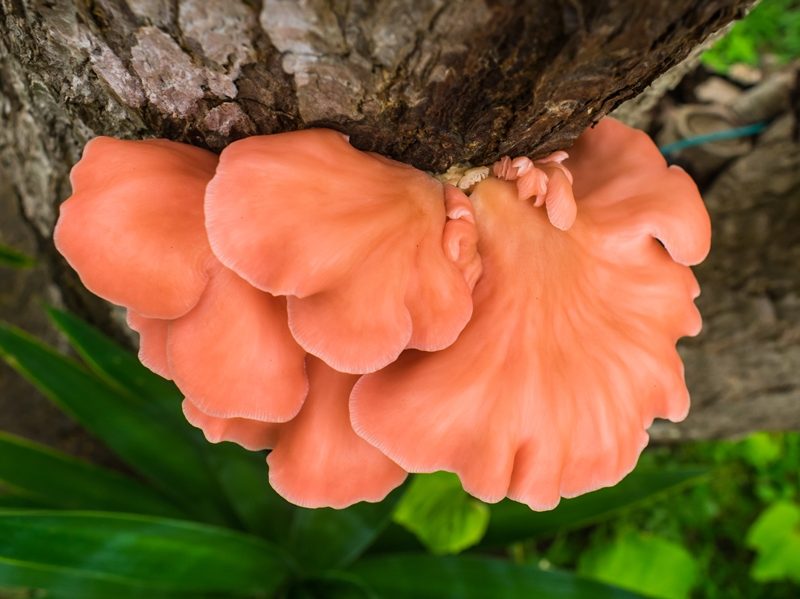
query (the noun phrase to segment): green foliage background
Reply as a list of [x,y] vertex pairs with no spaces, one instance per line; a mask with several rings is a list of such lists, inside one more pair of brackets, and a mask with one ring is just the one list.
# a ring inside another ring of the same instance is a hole
[[734,25],[731,31],[701,56],[703,63],[710,68],[725,74],[732,65],[739,63],[757,67],[764,56],[770,55],[782,62],[787,62],[800,57],[800,0],[762,0],[745,18]]
[[[709,473],[704,479],[679,494],[632,507],[603,523],[587,529],[559,533],[546,543],[524,544],[518,550],[522,560],[560,568],[576,568],[581,574],[636,589],[654,597],[695,597],[727,599],[794,599],[800,594],[800,434],[759,432],[737,441],[704,442],[673,447],[657,447],[646,450],[638,468],[675,468],[682,464],[705,467]],[[659,573],[657,579],[645,579],[642,571]]]

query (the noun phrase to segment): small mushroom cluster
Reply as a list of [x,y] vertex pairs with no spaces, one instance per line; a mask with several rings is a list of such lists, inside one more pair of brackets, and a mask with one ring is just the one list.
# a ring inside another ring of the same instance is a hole
[[340,132],[318,129],[247,138],[230,144],[220,155],[166,140],[124,141],[103,137],[92,140],[72,172],[73,195],[63,204],[54,237],[56,245],[92,292],[128,309],[128,324],[140,334],[140,361],[175,383],[185,396],[184,414],[212,442],[231,441],[253,450],[269,449],[269,479],[279,493],[297,505],[343,507],[359,501],[379,501],[411,472],[453,471],[472,495],[491,503],[507,496],[538,510],[553,508],[559,500],[615,483],[634,467],[654,418],[683,419],[689,400],[675,344],[680,337],[700,332],[700,318],[693,301],[700,291],[689,266],[703,260],[710,246],[710,221],[694,183],[681,169],[667,166],[648,136],[607,118],[581,136],[572,149],[537,161],[506,157],[469,182],[470,194],[403,163],[354,149]]

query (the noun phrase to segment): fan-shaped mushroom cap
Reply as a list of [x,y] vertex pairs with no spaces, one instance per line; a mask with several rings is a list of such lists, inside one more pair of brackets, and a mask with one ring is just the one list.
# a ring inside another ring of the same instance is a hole
[[88,288],[99,295],[128,307],[128,322],[140,335],[140,358],[146,366],[176,383],[206,414],[226,418],[242,417],[273,422],[286,421],[298,413],[308,389],[304,370],[305,352],[296,344],[288,328],[285,301],[253,288],[216,260],[207,241],[203,211],[205,187],[212,176],[218,159],[213,154],[184,144],[162,140],[132,141],[98,138],[88,143],[82,158],[72,171],[73,195],[63,204],[55,236],[57,246],[77,271]]
[[347,399],[358,376],[336,372],[319,359],[308,356],[309,393],[298,416],[289,422],[276,424],[241,418],[222,418],[206,414],[188,397],[183,404],[184,414],[189,422],[202,430],[210,442],[231,441],[251,450],[273,448],[268,458],[270,482],[274,489],[287,500],[304,507],[326,507],[343,508],[360,501],[379,501],[405,480],[406,472],[371,445],[355,434],[350,423]]
[[350,423],[348,398],[358,376],[339,373],[311,355],[307,362],[310,390],[302,410],[296,418],[280,427],[274,449],[268,457],[270,483],[279,494],[293,503],[306,507],[326,507],[343,508],[360,501],[378,502],[406,479],[406,472],[374,447],[355,434]]
[[519,200],[516,184],[493,178],[480,182],[471,196],[475,209],[483,273],[474,290],[474,316],[454,345],[432,355],[410,350],[385,369],[360,378],[351,395],[351,418],[358,433],[409,472],[448,470],[458,473],[466,490],[485,501],[497,501],[507,495],[536,509],[553,508],[562,496],[569,497],[618,482],[633,467],[648,438],[645,431],[657,416],[679,421],[686,415],[689,400],[675,344],[679,337],[698,333],[701,322],[693,300],[700,291],[688,265],[701,261],[709,250],[710,222],[694,183],[683,171],[668,166],[647,136],[609,119],[582,135],[565,164],[574,176],[577,217],[568,232],[552,227],[545,212],[528,200]]
[[[409,166],[352,148],[345,137],[335,131],[319,129],[248,138],[231,144],[223,151],[217,172],[206,193],[206,224],[213,251],[224,264],[255,286],[274,295],[287,295],[290,330],[302,347],[342,372],[370,372],[392,362],[406,346],[433,351],[453,343],[472,313],[471,290],[458,264],[444,250],[447,222],[444,186],[428,175]],[[473,225],[467,219],[457,227],[463,240],[463,228]]]
[[214,173],[217,157],[210,152],[184,144],[163,140],[126,141],[99,136],[88,143],[81,159],[71,171],[73,195],[61,205],[59,218],[54,234],[55,245],[79,275],[87,288],[103,298],[131,309],[143,317],[169,319],[183,315],[196,304],[207,282],[207,269],[211,255],[203,225],[203,197],[205,186]]
[[212,270],[209,284],[198,304],[187,314],[169,324],[167,343],[169,370],[181,391],[192,399],[194,405],[208,415],[223,418],[243,418],[268,422],[284,422],[294,417],[300,409],[308,390],[305,368],[305,353],[293,339],[288,329],[285,298],[273,296],[252,287],[234,273],[219,265]]

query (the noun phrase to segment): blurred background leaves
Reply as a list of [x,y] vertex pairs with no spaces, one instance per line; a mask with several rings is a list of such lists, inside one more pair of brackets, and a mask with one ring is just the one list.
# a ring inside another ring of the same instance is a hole
[[688,596],[698,577],[698,565],[690,553],[679,544],[660,537],[628,531],[620,534],[609,543],[598,544],[581,554],[578,566],[578,573],[587,577],[641,592],[651,597],[662,599],[680,599]]
[[457,553],[480,542],[486,532],[490,518],[490,511],[487,505],[473,498],[463,491],[458,477],[452,473],[437,472],[431,474],[415,476],[394,513],[394,521],[413,533],[431,552],[438,555]]
[[0,267],[21,268],[28,268],[35,265],[35,260],[32,258],[21,252],[3,244],[0,244]]
[[800,505],[779,500],[764,511],[750,529],[747,536],[747,544],[757,552],[757,558],[751,570],[752,578],[762,582],[769,581],[792,580],[800,583]]
[[738,64],[757,66],[762,56],[767,55],[782,62],[787,62],[800,56],[800,0],[763,0],[752,9],[746,18],[734,24],[733,28],[709,50],[703,54],[702,60],[705,65],[721,73],[727,73],[732,66]]

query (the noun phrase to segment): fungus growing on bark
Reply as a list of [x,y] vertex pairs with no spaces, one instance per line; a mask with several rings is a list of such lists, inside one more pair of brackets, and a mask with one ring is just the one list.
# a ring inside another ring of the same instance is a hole
[[474,315],[455,344],[437,353],[407,352],[387,368],[359,379],[351,397],[351,416],[357,432],[410,472],[455,471],[468,492],[490,503],[507,496],[540,510],[554,507],[562,496],[570,497],[617,482],[632,469],[648,438],[645,431],[656,416],[680,421],[688,410],[688,394],[675,344],[679,337],[698,333],[701,319],[693,302],[700,290],[688,265],[701,261],[709,250],[710,228],[708,217],[694,183],[680,168],[668,167],[649,137],[608,118],[580,137],[563,164],[573,176],[577,217],[566,232],[568,211],[544,212],[537,207],[551,197],[554,179],[563,205],[573,196],[563,188],[570,175],[560,167],[541,165],[533,183],[524,180],[531,167],[510,177],[508,169],[524,161],[502,162],[494,171],[517,184],[493,177],[478,183],[472,195],[484,273],[474,289]]
[[151,318],[172,319],[187,313],[198,301],[208,281],[208,263],[213,259],[203,226],[202,198],[206,185],[214,173],[218,158],[214,154],[196,147],[164,140],[126,141],[100,136],[86,144],[82,158],[71,171],[72,196],[61,205],[59,218],[53,235],[56,247],[78,273],[85,286],[94,293],[116,304],[126,306],[140,315]]
[[451,345],[472,315],[471,287],[479,269],[474,249],[475,235],[470,205],[462,193],[409,166],[378,155],[358,151],[349,144],[346,137],[332,130],[317,129],[251,138],[232,143],[221,154],[218,170],[206,193],[206,225],[213,250],[222,263],[261,290],[287,297],[290,329],[301,347],[343,373],[372,372],[392,362],[406,348],[434,351]]
[[[357,376],[339,373],[309,355],[296,343],[289,330],[285,300],[255,288],[218,262],[208,246],[203,217],[204,190],[216,167],[216,157],[201,150],[169,141],[127,141],[99,138],[89,143],[72,176],[73,194],[63,205],[55,236],[57,247],[94,293],[128,308],[128,324],[140,334],[140,360],[157,374],[173,380],[186,397],[182,405],[188,422],[202,429],[209,442],[232,441],[252,450],[272,448],[270,478],[278,491],[299,505],[345,507],[360,500],[378,501],[405,479],[407,473],[354,433],[349,421],[348,397]],[[460,256],[461,231],[450,227],[441,242],[457,265],[460,258],[474,285],[474,254]],[[451,205],[455,212],[469,207],[467,198],[455,197],[467,205]]]
[[273,422],[290,420],[299,411],[307,391],[303,352],[293,340],[286,325],[285,300],[254,289],[214,259],[205,234],[203,210],[204,191],[218,164],[214,154],[194,147],[164,140],[124,141],[101,137],[91,141],[71,175],[73,195],[63,204],[54,235],[55,244],[91,291],[128,309],[128,324],[140,334],[140,361],[162,376],[173,379],[184,394],[206,412],[221,417],[243,417]]
[[378,501],[403,481],[407,472],[454,471],[471,494],[490,502],[509,496],[536,509],[552,508],[561,498],[615,483],[633,468],[654,418],[682,419],[689,405],[676,340],[699,332],[700,318],[692,301],[700,291],[688,265],[701,261],[709,250],[710,225],[696,187],[682,170],[667,165],[647,136],[608,119],[580,137],[573,149],[538,160],[505,157],[492,167],[447,174],[472,195],[401,163],[353,149],[339,132],[313,130],[244,139],[227,147],[219,161],[209,152],[163,140],[129,142],[100,138],[90,143],[72,175],[73,196],[64,203],[55,236],[57,246],[93,292],[128,308],[128,322],[140,335],[140,360],[182,389],[185,417],[213,442],[232,441],[252,450],[269,449],[270,480],[279,493],[299,505],[342,507],[361,500]]

